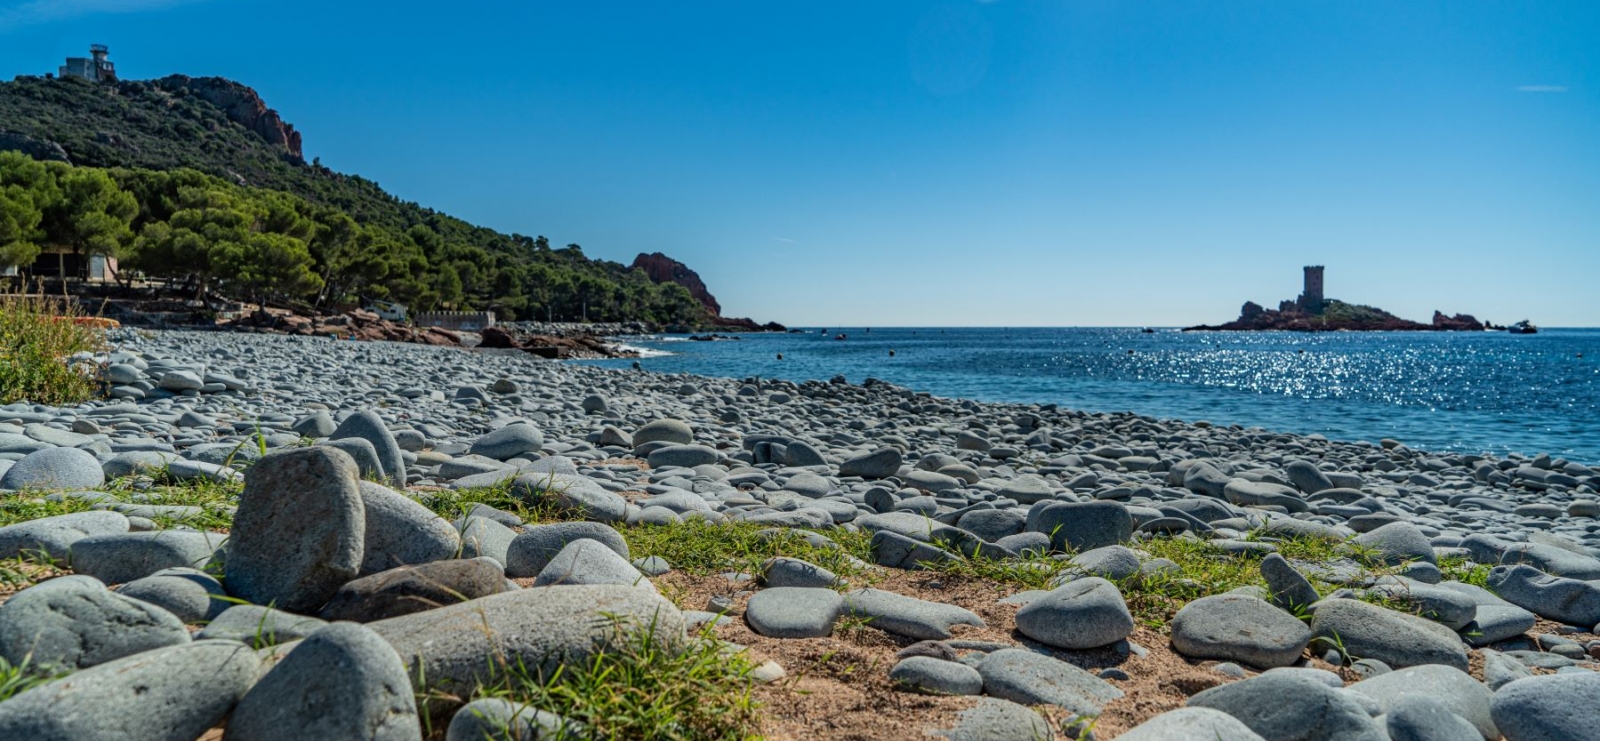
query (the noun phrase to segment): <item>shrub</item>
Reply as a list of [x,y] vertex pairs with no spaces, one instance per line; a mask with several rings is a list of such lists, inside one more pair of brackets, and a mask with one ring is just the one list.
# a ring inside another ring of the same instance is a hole
[[67,360],[74,353],[99,351],[104,343],[102,330],[77,322],[85,317],[69,303],[38,296],[0,297],[0,403],[23,401],[56,405],[78,403],[96,395],[101,384],[91,364],[71,365]]

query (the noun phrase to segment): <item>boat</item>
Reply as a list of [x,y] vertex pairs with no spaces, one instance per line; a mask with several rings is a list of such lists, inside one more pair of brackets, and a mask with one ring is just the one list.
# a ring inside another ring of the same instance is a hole
[[1511,334],[1534,334],[1538,333],[1538,328],[1527,320],[1522,320],[1507,327],[1506,331]]

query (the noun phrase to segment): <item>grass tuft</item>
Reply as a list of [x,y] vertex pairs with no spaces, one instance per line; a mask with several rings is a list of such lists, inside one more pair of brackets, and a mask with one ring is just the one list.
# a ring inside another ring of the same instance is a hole
[[0,403],[6,404],[22,401],[54,405],[75,404],[96,396],[101,385],[93,364],[71,364],[64,362],[67,357],[80,352],[97,352],[104,348],[103,330],[75,323],[83,315],[70,302],[38,296],[0,297]]
[[571,721],[579,732],[561,737],[626,741],[745,741],[758,738],[758,704],[753,696],[753,664],[744,651],[731,652],[708,631],[683,643],[660,641],[649,628],[619,629],[615,637],[607,642],[607,650],[598,651],[582,661],[568,661],[549,675],[521,664],[504,668],[472,698],[425,697],[419,706],[434,706],[441,700],[501,698],[551,713]]

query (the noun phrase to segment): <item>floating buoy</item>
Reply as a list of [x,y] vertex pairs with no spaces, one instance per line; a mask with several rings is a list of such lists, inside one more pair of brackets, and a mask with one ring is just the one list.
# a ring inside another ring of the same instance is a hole
[[891,348],[888,352],[889,357],[894,357],[895,355],[895,351]]
[[776,356],[777,360],[783,360],[784,358],[783,354],[779,352]]

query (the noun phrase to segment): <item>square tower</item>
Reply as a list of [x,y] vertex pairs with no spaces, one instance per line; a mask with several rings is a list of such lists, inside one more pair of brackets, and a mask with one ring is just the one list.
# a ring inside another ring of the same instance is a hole
[[1325,300],[1324,291],[1324,266],[1304,266],[1304,288],[1298,302],[1303,309],[1312,313],[1320,313],[1324,305]]

